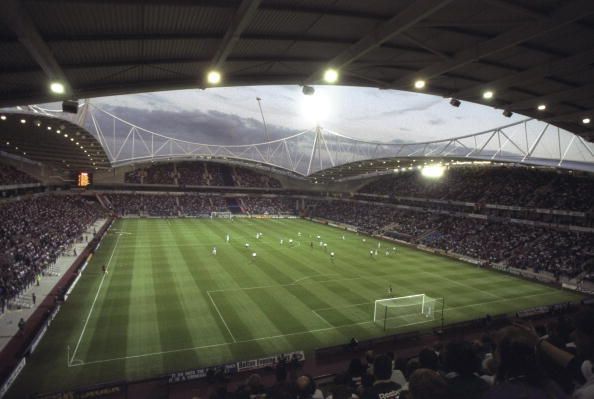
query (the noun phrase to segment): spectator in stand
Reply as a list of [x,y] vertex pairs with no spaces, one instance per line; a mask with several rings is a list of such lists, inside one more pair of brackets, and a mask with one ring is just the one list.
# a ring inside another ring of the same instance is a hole
[[39,181],[31,176],[17,169],[10,165],[6,164],[0,163],[0,186],[39,183]]
[[391,380],[392,372],[392,361],[387,355],[381,355],[376,357],[373,363],[373,371],[375,379],[373,386],[365,390],[363,397],[363,399],[377,399],[396,398],[397,393],[401,388],[401,386]]
[[33,198],[0,203],[0,253],[4,254],[0,271],[0,288],[1,302],[5,304],[35,282],[36,278],[52,265],[59,256],[65,253],[73,243],[80,240],[84,231],[100,217],[104,215],[101,206],[95,202],[89,201],[78,195],[43,195]]
[[480,367],[480,360],[476,354],[471,344],[467,342],[463,341],[461,342],[451,342],[446,346],[445,355],[445,369],[447,373],[445,376],[447,382],[449,394],[451,398],[480,399],[489,390],[489,385],[477,375]]
[[553,381],[545,377],[536,357],[533,336],[525,330],[515,326],[505,328],[499,332],[500,336],[496,349],[496,356],[498,367],[495,384],[491,390],[486,394],[485,399],[522,399],[526,398],[543,399],[563,399],[567,397],[559,386]]
[[448,394],[447,385],[444,379],[440,374],[433,370],[421,368],[415,371],[411,376],[409,382],[409,390],[411,399],[458,399],[456,398],[449,398]]
[[280,362],[277,366],[275,370],[276,382],[269,390],[269,396],[273,399],[292,399],[294,390],[292,386],[287,380],[287,366],[285,362]]
[[261,376],[258,374],[251,374],[248,378],[245,385],[240,386],[237,390],[235,397],[238,399],[265,399],[267,396],[267,390],[263,385]]
[[316,384],[312,377],[308,375],[303,375],[297,378],[295,386],[296,390],[296,399],[325,399],[321,390],[317,389]]
[[533,328],[525,324],[518,325],[528,337],[527,341],[536,348],[541,355],[550,359],[558,365],[568,370],[579,387],[573,393],[573,399],[594,399],[594,309],[590,308],[586,308],[578,312],[574,317],[574,330],[573,334],[575,346],[577,350],[577,354],[573,354],[552,344],[545,339],[539,337]]

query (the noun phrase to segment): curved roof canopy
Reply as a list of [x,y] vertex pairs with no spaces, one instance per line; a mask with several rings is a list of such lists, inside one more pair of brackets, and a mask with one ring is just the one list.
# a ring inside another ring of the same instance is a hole
[[61,170],[91,170],[110,167],[110,163],[104,149],[94,136],[77,124],[64,119],[27,111],[6,112],[2,111],[0,115],[0,151],[23,157],[55,167]]
[[[67,0],[58,2],[46,0],[3,0],[0,5],[0,105],[29,104],[57,100],[48,90],[50,81],[62,81],[66,88],[65,98],[84,98],[125,93],[207,86],[203,78],[210,68],[222,71],[222,85],[287,84],[321,84],[324,69],[334,67],[340,71],[339,84],[413,90],[416,79],[427,81],[425,92],[489,105],[548,121],[592,141],[592,124],[583,123],[584,118],[594,118],[594,2],[590,0],[406,0],[313,0],[295,2],[290,0]],[[493,98],[485,99],[482,95],[487,89],[494,92]],[[546,105],[546,110],[537,110],[538,105]]]

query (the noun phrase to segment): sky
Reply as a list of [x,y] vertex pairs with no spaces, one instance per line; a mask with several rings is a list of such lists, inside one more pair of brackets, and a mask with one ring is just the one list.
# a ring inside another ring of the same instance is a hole
[[135,94],[96,98],[90,100],[93,104],[139,126],[164,135],[204,144],[251,144],[265,141],[266,136],[257,98],[259,98],[268,129],[268,138],[277,139],[319,126],[344,135],[360,139],[385,142],[415,142],[447,138],[479,132],[526,119],[524,116],[515,114],[510,118],[503,117],[500,110],[464,101],[458,109],[449,105],[449,99],[421,93],[340,86],[315,86],[314,96],[303,96],[300,86],[290,86],[261,86],[195,89]]

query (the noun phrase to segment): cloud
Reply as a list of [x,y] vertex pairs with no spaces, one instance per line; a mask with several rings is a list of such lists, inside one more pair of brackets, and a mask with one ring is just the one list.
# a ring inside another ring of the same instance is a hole
[[[135,108],[116,106],[104,106],[103,109],[131,123],[142,127],[156,133],[175,138],[196,143],[224,145],[261,143],[266,140],[265,130],[262,122],[253,118],[245,118],[240,116],[219,111],[202,111],[198,110],[192,111],[179,110],[173,111],[158,109],[149,109],[143,110]],[[268,136],[270,140],[280,139],[297,133],[298,131],[276,125],[268,125]],[[126,126],[122,125],[115,131],[118,136],[126,134]]]

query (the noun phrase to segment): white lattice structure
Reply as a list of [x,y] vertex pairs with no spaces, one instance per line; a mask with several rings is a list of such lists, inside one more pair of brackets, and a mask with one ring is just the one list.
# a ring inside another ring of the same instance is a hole
[[[213,159],[253,163],[285,170],[299,175],[306,176],[337,166],[367,160],[397,158],[406,159],[464,158],[471,160],[513,162],[535,165],[541,165],[594,172],[594,146],[580,137],[545,122],[529,119],[478,133],[441,140],[416,143],[392,143],[372,142],[348,137],[319,127],[303,131],[288,137],[263,143],[243,145],[212,145],[179,140],[131,123],[86,101],[81,107],[78,115],[72,119],[92,133],[101,143],[114,166],[150,161],[171,160]],[[50,112],[39,107],[29,107],[36,112]]]

